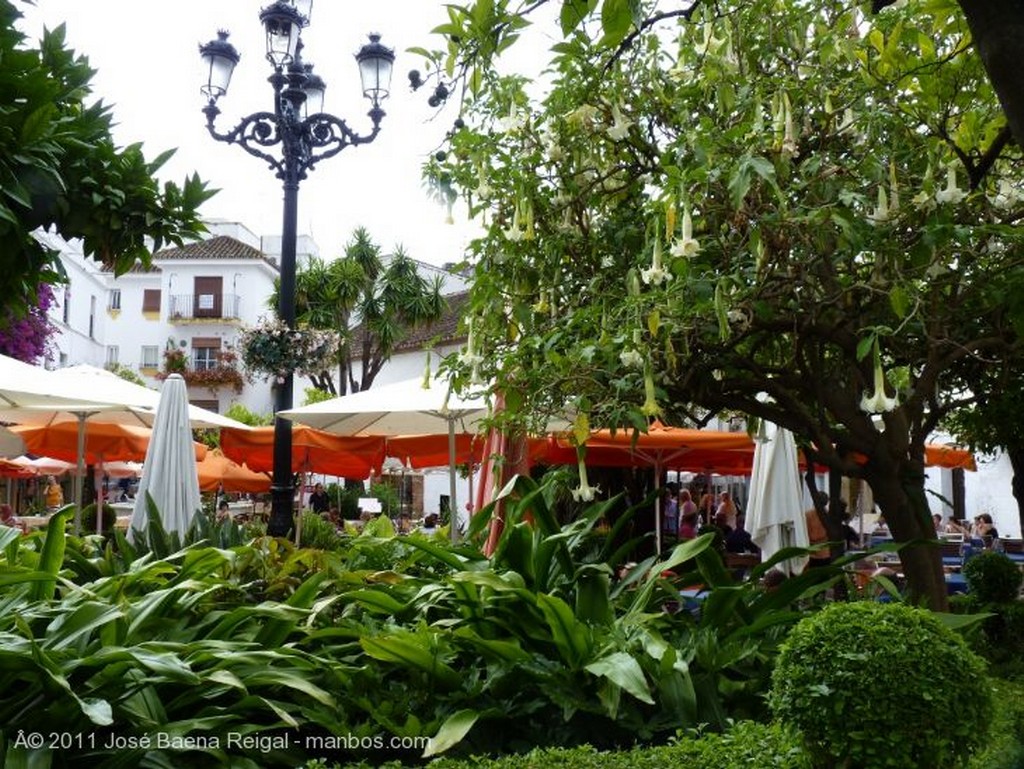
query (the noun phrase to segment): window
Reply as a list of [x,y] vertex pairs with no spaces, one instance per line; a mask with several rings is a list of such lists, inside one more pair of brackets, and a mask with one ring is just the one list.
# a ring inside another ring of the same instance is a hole
[[215,413],[219,413],[219,402],[216,400],[190,400],[190,404]]
[[88,335],[90,339],[95,339],[95,320],[97,300],[95,296],[90,296],[90,305],[88,327]]
[[121,289],[113,289],[109,291],[108,302],[108,310],[121,310]]
[[151,346],[143,346],[141,349],[141,368],[159,368],[159,347],[155,345]]
[[212,369],[217,367],[218,363],[218,357],[221,346],[221,339],[218,337],[196,337],[192,339],[192,366],[195,371],[202,371]]
[[161,293],[160,289],[145,289],[143,293],[143,312],[159,312],[161,304]]
[[114,345],[108,345],[106,348],[106,362],[107,366],[117,365],[119,362],[119,347]]
[[70,287],[65,287],[63,294],[62,321],[66,325],[70,323],[70,302],[71,296]]

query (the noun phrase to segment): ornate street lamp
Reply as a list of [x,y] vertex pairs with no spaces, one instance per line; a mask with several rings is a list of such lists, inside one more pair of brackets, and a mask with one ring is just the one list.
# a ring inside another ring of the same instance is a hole
[[[385,114],[379,105],[389,92],[394,52],[380,44],[379,35],[370,35],[370,41],[356,54],[364,94],[372,104],[368,114],[374,127],[368,135],[358,135],[342,120],[322,111],[325,83],[302,59],[301,30],[308,25],[313,0],[279,0],[261,11],[259,17],[266,33],[266,55],[274,70],[269,80],[274,92],[274,111],[251,113],[225,134],[216,130],[214,123],[220,112],[216,101],[227,92],[231,75],[240,58],[224,30],[218,33],[218,38],[199,48],[208,76],[200,91],[208,98],[204,110],[210,135],[216,140],[240,145],[245,151],[266,162],[283,184],[284,200],[278,315],[292,329],[295,324],[295,287],[298,185],[319,161],[334,156],[349,146],[372,142],[380,132],[380,123]],[[294,483],[291,468],[291,421],[276,417],[271,516],[267,533],[285,537],[293,524]],[[275,390],[275,412],[293,407],[293,375],[289,374]]]

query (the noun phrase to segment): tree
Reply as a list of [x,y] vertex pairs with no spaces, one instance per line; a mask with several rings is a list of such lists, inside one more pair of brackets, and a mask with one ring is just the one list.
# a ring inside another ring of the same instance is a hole
[[0,118],[0,240],[3,244],[3,268],[0,272],[0,292],[5,307],[22,313],[34,302],[39,284],[60,282],[63,272],[56,254],[32,237],[36,228],[53,229],[65,239],[82,238],[83,253],[122,274],[138,260],[148,264],[150,252],[145,239],[152,238],[154,250],[202,231],[197,208],[213,194],[195,174],[180,186],[169,182],[161,188],[154,176],[172,153],[147,161],[139,144],[116,148],[111,135],[112,113],[102,102],[87,104],[93,72],[86,59],[66,49],[64,27],[46,31],[36,50],[25,46],[25,37],[13,27],[21,14],[10,0],[0,0],[0,103],[5,105]]
[[[368,389],[407,331],[440,318],[445,306],[440,280],[429,281],[420,276],[415,263],[399,245],[387,263],[381,259],[379,248],[365,228],[358,227],[345,248],[345,257],[328,262],[314,258],[296,276],[296,314],[299,325],[336,332],[339,337],[337,381],[330,370],[312,378],[315,388],[337,395]],[[355,376],[355,362],[360,366],[360,377]],[[276,291],[269,301],[277,307]]]
[[[663,11],[655,4],[612,2],[565,1],[561,6],[562,41],[553,48],[549,87],[539,103],[531,102],[523,77],[496,75],[492,58],[517,38],[526,20],[496,1],[449,9],[445,50],[426,54],[440,79],[465,75],[465,102],[444,161],[432,160],[424,171],[437,186],[463,195],[473,212],[491,216],[487,234],[470,247],[476,270],[469,321],[470,343],[455,365],[460,379],[492,380],[506,395],[510,418],[572,411],[582,432],[591,424],[644,430],[652,418],[700,425],[722,411],[767,419],[793,431],[810,457],[837,473],[866,481],[897,540],[914,543],[935,538],[924,492],[924,444],[941,419],[977,400],[971,384],[981,362],[994,367],[1020,359],[1021,234],[1012,226],[1021,214],[1020,151],[1007,140],[1006,121],[955,7],[913,3],[867,18],[846,4],[754,1],[730,6],[697,5]],[[910,590],[937,608],[947,604],[938,548],[912,543],[900,552]]]

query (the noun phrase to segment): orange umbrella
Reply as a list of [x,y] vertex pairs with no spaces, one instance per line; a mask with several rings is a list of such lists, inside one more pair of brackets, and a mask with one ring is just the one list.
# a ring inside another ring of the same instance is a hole
[[[292,472],[313,472],[349,478],[366,478],[373,472],[379,473],[385,454],[385,438],[378,436],[341,436],[294,423],[292,429]],[[242,430],[222,428],[220,436],[222,450],[225,456],[237,462],[244,462],[251,470],[273,472],[274,427],[270,426]]]
[[[755,442],[744,432],[731,432],[668,427],[655,423],[646,434],[639,434],[634,442],[633,430],[618,430],[613,436],[609,430],[595,431],[587,441],[586,462],[594,466],[659,466],[663,469],[696,472],[714,472],[721,475],[749,475],[752,470]],[[531,455],[536,462],[543,464],[573,464],[577,461],[575,449],[566,436],[555,436],[531,441]],[[925,465],[950,469],[976,470],[975,457],[967,450],[936,444],[927,444]],[[802,452],[799,459],[803,467]]]
[[207,451],[206,457],[197,466],[200,490],[206,492],[221,490],[233,492],[260,493],[269,491],[272,482],[266,474],[251,470],[244,464],[239,464],[228,458],[219,450]]
[[[85,421],[85,448],[84,459],[86,464],[98,464],[123,460],[144,461],[151,432],[149,428],[133,425],[93,421]],[[78,423],[67,421],[35,425],[18,425],[8,428],[23,439],[28,452],[70,462],[77,462]],[[206,447],[199,442],[195,446],[197,460],[205,457]]]
[[[448,434],[429,434],[427,435],[409,435],[389,437],[386,442],[386,455],[408,461],[411,468],[420,468],[448,466],[451,460],[449,452]],[[484,437],[476,434],[468,433],[460,433],[455,436],[456,451],[455,460],[457,464],[472,462],[477,463],[481,462],[484,446]]]
[[0,459],[0,476],[11,478],[27,478],[35,476],[35,471],[31,468],[17,462],[6,459]]

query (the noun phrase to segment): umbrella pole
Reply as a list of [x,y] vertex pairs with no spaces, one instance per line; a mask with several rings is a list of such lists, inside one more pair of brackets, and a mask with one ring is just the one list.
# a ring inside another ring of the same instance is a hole
[[458,522],[458,506],[456,500],[457,489],[456,484],[456,451],[455,428],[454,420],[449,417],[448,422],[449,477],[449,500],[450,535],[452,543],[456,543],[459,539]]
[[85,465],[85,425],[86,415],[78,412],[77,453],[77,470],[75,480],[75,502],[76,508],[74,518],[74,533],[78,536],[81,532],[81,516],[84,487]]
[[103,508],[105,501],[105,488],[102,457],[100,457],[96,467],[96,485],[97,493],[96,512],[96,533],[102,535]]
[[655,500],[655,514],[656,552],[659,559],[662,552],[662,505],[661,482],[661,466],[659,457],[655,464],[655,489],[656,493]]

